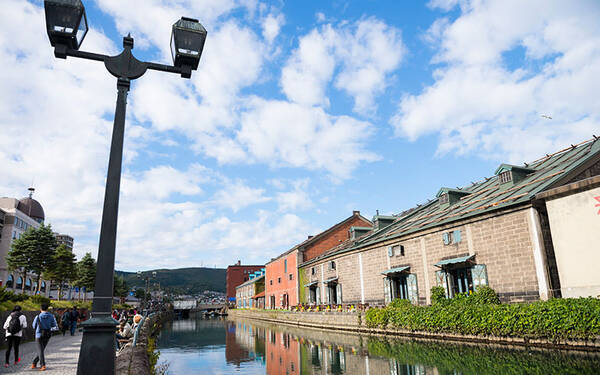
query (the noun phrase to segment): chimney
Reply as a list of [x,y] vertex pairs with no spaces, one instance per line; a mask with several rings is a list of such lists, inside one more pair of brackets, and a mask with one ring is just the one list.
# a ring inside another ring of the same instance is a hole
[[356,216],[360,215],[360,211],[356,210],[354,210],[353,213],[353,215],[357,215]]
[[306,239],[310,239],[314,237],[313,235],[308,235],[308,238]]
[[241,260],[238,260],[237,263],[238,266],[242,265],[241,264]]

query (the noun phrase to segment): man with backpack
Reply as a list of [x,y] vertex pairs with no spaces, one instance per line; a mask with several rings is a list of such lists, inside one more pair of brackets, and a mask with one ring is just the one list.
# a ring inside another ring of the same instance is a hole
[[77,326],[78,320],[80,316],[77,307],[75,305],[70,313],[70,330],[71,336],[74,336]]
[[48,304],[42,303],[41,305],[40,314],[35,317],[32,326],[35,330],[36,343],[38,354],[34,359],[31,368],[36,369],[38,362],[41,364],[40,371],[45,371],[46,369],[44,351],[52,335],[52,331],[59,329],[57,323],[53,315],[48,312]]
[[21,308],[19,305],[15,305],[11,313],[7,318],[3,327],[5,330],[5,336],[7,341],[8,347],[6,351],[5,363],[5,367],[9,367],[9,361],[11,348],[14,348],[14,364],[18,364],[21,360],[19,356],[19,346],[22,335],[22,330],[27,327],[26,317],[21,312]]
[[71,318],[71,312],[70,308],[67,308],[63,313],[61,319],[62,328],[61,329],[62,335],[65,336],[66,331],[71,329],[70,328]]

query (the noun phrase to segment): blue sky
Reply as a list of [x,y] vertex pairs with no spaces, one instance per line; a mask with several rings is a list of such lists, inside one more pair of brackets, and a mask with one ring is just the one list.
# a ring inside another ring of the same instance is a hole
[[[199,69],[190,80],[151,71],[133,84],[129,99],[116,268],[130,271],[160,267],[209,266],[224,267],[240,259],[245,263],[262,263],[359,210],[370,219],[376,210],[392,215],[434,197],[439,188],[462,186],[491,175],[501,162],[523,163],[600,133],[598,105],[600,66],[600,4],[596,1],[534,1],[432,0],[428,2],[380,1],[140,0],[85,0],[90,30],[81,49],[112,54],[119,52],[122,36],[130,31],[136,42],[134,53],[140,59],[169,63],[170,26],[181,16],[197,17],[209,31]],[[65,61],[54,59],[44,30],[43,1],[7,0],[0,22],[0,75],[0,195],[23,197],[32,181],[54,229],[73,235],[78,256],[90,251],[96,254],[109,143],[116,95],[115,82],[101,64],[69,58]]]

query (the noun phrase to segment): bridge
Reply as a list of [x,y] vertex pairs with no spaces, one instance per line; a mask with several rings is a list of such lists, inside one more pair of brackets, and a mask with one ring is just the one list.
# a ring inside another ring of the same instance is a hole
[[181,300],[179,301],[174,301],[173,304],[175,313],[185,318],[189,317],[191,312],[211,312],[213,311],[218,312],[226,310],[227,304],[200,304],[195,300]]

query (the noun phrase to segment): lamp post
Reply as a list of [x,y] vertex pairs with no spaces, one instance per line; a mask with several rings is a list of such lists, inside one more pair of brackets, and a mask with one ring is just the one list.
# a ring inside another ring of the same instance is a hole
[[149,282],[150,278],[151,278],[155,279],[157,275],[157,271],[152,271],[151,276],[147,275],[147,273],[144,277],[144,273],[142,271],[138,271],[137,273],[137,277],[144,280],[145,281],[144,298],[142,302],[142,306],[143,310],[148,308],[146,307],[147,303],[149,291]]
[[77,371],[77,375],[100,375],[115,374],[115,326],[119,323],[111,317],[112,304],[116,235],[126,107],[127,96],[131,81],[140,77],[149,69],[159,71],[179,74],[184,78],[190,78],[192,70],[197,69],[206,38],[206,30],[197,20],[183,17],[172,26],[171,49],[174,64],[173,66],[137,60],[132,54],[134,39],[129,35],[123,38],[123,50],[118,56],[111,56],[78,50],[89,30],[84,6],[81,0],[44,0],[47,33],[54,50],[55,57],[65,59],[69,56],[102,62],[110,73],[117,78],[117,101],[113,129],[102,218],[98,254],[97,269],[91,319],[83,324],[84,328]]

